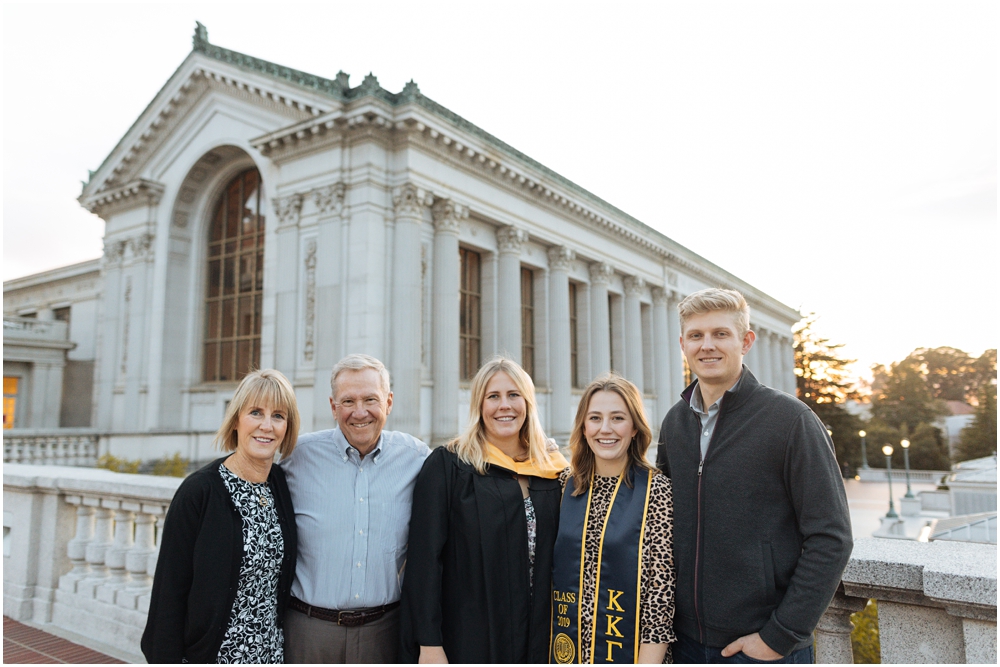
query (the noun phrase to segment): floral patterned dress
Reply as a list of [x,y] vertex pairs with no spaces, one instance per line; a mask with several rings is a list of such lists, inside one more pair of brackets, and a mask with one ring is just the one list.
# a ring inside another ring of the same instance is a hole
[[277,596],[279,575],[284,554],[284,542],[272,494],[267,483],[254,483],[241,479],[220,463],[219,470],[225,484],[242,519],[244,552],[241,565],[237,592],[227,630],[218,654],[217,663],[262,664],[283,663],[283,633],[278,624]]

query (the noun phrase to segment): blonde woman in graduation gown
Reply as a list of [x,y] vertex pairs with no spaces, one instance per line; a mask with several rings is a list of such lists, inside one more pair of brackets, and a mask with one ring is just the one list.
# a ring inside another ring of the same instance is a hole
[[515,361],[498,357],[483,366],[472,381],[469,425],[458,438],[430,453],[416,481],[410,527],[407,563],[403,579],[401,618],[401,660],[444,663],[539,663],[547,661],[551,607],[552,552],[557,529],[561,491],[557,475],[568,465],[564,457],[547,443],[539,421],[533,383],[527,374]]

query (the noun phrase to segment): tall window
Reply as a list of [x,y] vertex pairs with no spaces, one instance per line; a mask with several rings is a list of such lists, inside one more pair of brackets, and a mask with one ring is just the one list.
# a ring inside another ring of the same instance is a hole
[[482,330],[481,323],[481,301],[482,297],[481,280],[481,257],[479,253],[460,247],[460,379],[470,380],[478,370],[480,362]]
[[521,272],[521,332],[522,348],[521,352],[522,366],[529,375],[534,375],[534,358],[535,354],[534,337],[534,322],[533,273],[530,269],[522,267]]
[[3,430],[13,428],[15,421],[15,414],[18,390],[19,378],[14,376],[4,376],[3,381]]
[[578,363],[578,331],[577,333],[578,319],[577,301],[578,291],[577,284],[571,282],[569,285],[569,316],[570,346],[571,366],[570,364],[571,376],[571,387],[580,387],[580,381]]
[[54,320],[66,322],[68,326],[70,319],[71,310],[69,306],[68,306],[64,307],[58,308],[53,309]]
[[233,178],[215,206],[209,230],[203,372],[204,381],[236,382],[259,364],[263,279],[263,260],[265,219],[261,211],[260,175],[256,169],[250,169]]

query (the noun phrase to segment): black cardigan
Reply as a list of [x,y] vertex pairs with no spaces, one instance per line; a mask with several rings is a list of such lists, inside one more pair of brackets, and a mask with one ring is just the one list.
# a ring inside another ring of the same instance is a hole
[[406,564],[402,588],[400,662],[417,662],[420,645],[443,646],[450,663],[543,663],[547,661],[551,619],[551,579],[553,548],[558,527],[561,488],[558,480],[529,477],[529,493],[535,507],[537,532],[533,593],[529,581],[527,527],[521,488],[511,471],[492,464],[483,476],[443,446],[429,454],[415,483]]
[[[149,663],[180,663],[182,659],[194,663],[215,663],[226,632],[237,591],[243,552],[243,524],[218,469],[223,457],[191,474],[179,487],[171,503],[164,523],[161,544],[154,577],[147,622],[141,641],[141,650]],[[295,518],[284,472],[278,465],[272,465],[268,477],[268,485],[276,501],[276,510],[284,541],[284,555],[278,583],[278,623],[282,623],[290,592],[297,554],[297,538]]]

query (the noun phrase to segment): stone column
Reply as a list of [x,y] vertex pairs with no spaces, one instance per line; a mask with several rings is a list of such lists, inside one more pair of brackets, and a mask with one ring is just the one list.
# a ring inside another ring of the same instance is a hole
[[640,298],[645,286],[645,282],[641,277],[633,276],[628,276],[623,280],[625,295],[624,311],[625,309],[624,324],[625,358],[625,377],[636,385],[641,395],[644,390],[643,358],[642,349],[642,327]]
[[684,368],[680,343],[681,329],[677,306],[681,300],[676,292],[670,291],[668,295],[667,320],[669,331],[668,335],[669,343],[669,362],[671,382],[671,405],[678,400],[685,386]]
[[521,327],[521,290],[520,257],[523,246],[528,237],[527,233],[513,226],[506,226],[497,230],[496,236],[499,255],[498,262],[497,293],[497,330],[498,336],[497,345],[500,353],[521,363],[522,354]]
[[763,327],[758,327],[757,332],[757,341],[754,345],[753,354],[753,365],[751,369],[756,376],[760,383],[769,387],[774,387],[774,378],[771,377],[771,332]]
[[393,429],[412,434],[418,434],[420,429],[421,343],[422,320],[421,305],[421,227],[425,210],[432,202],[431,195],[409,183],[398,190],[394,196],[395,218],[394,261],[392,281],[392,305],[390,369],[394,395],[394,409],[391,416]]
[[432,444],[439,444],[455,436],[458,430],[459,349],[459,287],[460,273],[458,240],[460,220],[468,214],[467,209],[447,199],[440,199],[434,205],[432,211],[435,229],[433,267],[433,365]]
[[677,344],[675,340],[670,339],[668,319],[668,295],[665,289],[656,286],[652,290],[653,306],[652,313],[654,380],[657,397],[656,405],[658,414],[651,416],[652,423],[656,426],[676,400],[676,396],[672,393],[671,372],[671,348],[676,348]]
[[[342,273],[345,269],[346,237],[346,226],[344,222],[346,187],[342,182],[320,187],[312,193],[318,214],[315,262],[315,287],[312,340],[313,358],[309,359],[309,336],[305,342],[306,359],[314,369],[314,375],[312,429],[319,430],[334,428],[336,424],[326,397],[330,395],[329,376],[335,363],[341,358],[344,347],[346,318],[342,316],[346,296]],[[308,311],[306,327],[310,324]]]
[[775,332],[771,332],[768,345],[769,355],[769,364],[772,374],[772,387],[780,391],[786,391],[786,380],[782,371],[780,343],[781,339],[779,335]]
[[850,619],[851,614],[863,610],[868,600],[863,598],[845,596],[841,587],[837,592],[815,629],[816,664],[854,664],[851,634],[854,626]]
[[784,337],[784,345],[781,353],[783,373],[787,379],[788,387],[788,392],[793,396],[797,396],[797,376],[795,373],[795,356],[794,343],[793,339],[789,337]]
[[591,379],[611,369],[609,308],[608,303],[608,285],[614,272],[611,266],[602,262],[590,265],[591,325]]
[[575,256],[574,250],[564,247],[553,247],[548,250],[549,272],[549,328],[551,405],[550,434],[559,444],[566,444],[571,430],[571,351],[568,344],[571,339],[570,330],[569,277],[568,273]]

